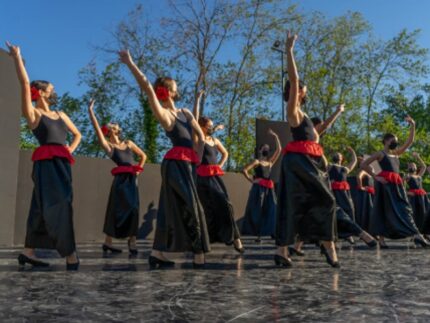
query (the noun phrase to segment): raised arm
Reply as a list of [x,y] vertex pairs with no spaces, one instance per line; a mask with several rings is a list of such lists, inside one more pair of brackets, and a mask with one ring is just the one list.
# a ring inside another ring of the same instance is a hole
[[202,159],[205,141],[205,137],[203,132],[200,126],[194,116],[189,110],[185,109],[181,110],[183,111],[186,117],[190,123],[192,128],[193,134],[194,148],[197,153],[198,157],[200,160]]
[[413,144],[415,135],[415,121],[409,116],[408,116],[404,119],[409,123],[410,127],[410,131],[409,136],[406,142],[401,146],[397,149],[396,148],[395,153],[396,155],[400,155],[402,154]]
[[324,121],[316,127],[316,130],[320,136],[322,134],[328,129],[329,129],[344,110],[344,104],[340,104],[337,108],[335,112],[331,115]]
[[109,156],[111,156],[112,152],[112,148],[107,141],[100,127],[94,112],[94,106],[95,100],[91,99],[89,103],[88,110],[92,124],[94,128],[99,142],[102,147]]
[[271,129],[270,130],[269,128],[268,133],[274,137],[276,145],[276,149],[274,154],[273,155],[270,159],[270,161],[272,165],[275,164],[279,157],[281,153],[282,148],[281,145],[278,135]]
[[292,35],[288,32],[286,44],[287,60],[287,68],[290,85],[289,95],[287,107],[287,115],[290,126],[295,127],[299,126],[304,117],[303,113],[299,108],[299,79],[296,65],[293,50],[297,35]]
[[70,145],[69,144],[69,148],[70,154],[74,152],[78,146],[81,140],[82,136],[78,129],[77,128],[71,120],[64,112],[60,112],[60,114],[68,129],[72,134],[73,135],[73,139]]
[[382,184],[386,184],[387,182],[384,178],[377,176],[376,172],[375,174],[374,172],[371,166],[370,166],[372,162],[376,161],[380,161],[383,157],[383,153],[379,151],[380,152],[377,152],[368,158],[366,159],[361,163],[360,168],[364,170],[365,171],[376,180],[382,183]]
[[30,127],[33,129],[38,119],[38,113],[34,107],[31,100],[31,94],[29,77],[25,68],[23,60],[21,56],[20,48],[6,41],[7,48],[8,46],[9,53],[13,58],[15,65],[16,71],[19,81],[21,88],[21,105],[22,113]]
[[253,178],[249,175],[249,171],[255,168],[259,165],[259,161],[258,160],[254,160],[254,161],[247,165],[246,165],[242,171],[242,173],[246,178],[246,179],[252,183],[253,183]]
[[129,140],[128,141],[128,145],[131,150],[139,157],[139,161],[138,165],[141,167],[143,167],[146,161],[147,157],[143,150],[138,147],[133,141]]
[[[204,93],[204,90],[200,90],[198,93],[196,98],[195,101],[193,109],[193,114],[196,121],[198,122],[200,115],[200,102],[201,98]],[[193,131],[193,139],[195,143],[198,141],[198,137],[197,133]]]
[[355,151],[351,148],[353,147],[348,147],[347,149],[349,152],[351,156],[351,160],[350,163],[346,166],[349,174],[353,169],[354,169],[357,163],[357,157]]
[[364,190],[363,183],[363,178],[365,175],[365,171],[362,169],[361,168],[356,177],[357,181],[357,188],[360,190]]
[[418,160],[419,164],[418,176],[424,176],[426,169],[426,165],[424,161],[417,152],[413,152],[412,155],[412,156]]
[[215,143],[215,145],[218,150],[221,154],[222,155],[221,159],[219,163],[219,166],[222,168],[226,162],[228,158],[229,155],[228,152],[223,145],[218,139],[214,139]]
[[154,90],[151,84],[147,78],[140,70],[134,62],[128,50],[123,50],[119,52],[120,59],[129,69],[133,75],[140,87],[143,92],[147,95],[151,109],[153,112],[155,117],[161,124],[165,129],[169,129],[173,121],[170,117],[167,110],[162,107],[157,98]]

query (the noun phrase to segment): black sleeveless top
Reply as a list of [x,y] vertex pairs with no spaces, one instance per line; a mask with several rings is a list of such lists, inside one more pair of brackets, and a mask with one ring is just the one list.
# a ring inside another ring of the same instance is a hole
[[124,150],[113,147],[113,152],[111,158],[118,166],[132,166],[134,163],[133,153],[131,149],[128,147]]
[[214,144],[214,146],[208,145],[210,144],[205,143],[204,148],[201,165],[216,165],[218,162],[217,156],[218,154],[218,150]]
[[387,171],[392,172],[399,173],[400,166],[400,162],[398,156],[388,156],[384,151],[383,153],[383,157],[380,162],[379,160],[379,165],[383,171]]
[[314,141],[315,139],[314,126],[312,122],[308,116],[304,114],[304,117],[301,123],[296,127],[290,127],[293,139],[293,141]]
[[271,166],[269,165],[264,166],[260,164],[255,168],[254,173],[254,177],[257,178],[270,179],[271,171]]
[[[177,117],[175,117],[175,123],[173,129],[169,131],[165,131],[167,136],[170,140],[173,146],[179,146],[183,147],[192,148],[193,147],[192,136],[192,128],[190,123],[188,120],[184,122]],[[182,109],[181,112],[185,115]]]
[[419,177],[411,176],[410,176],[407,181],[407,182],[409,189],[421,189],[422,187],[422,178],[418,176]]
[[330,169],[329,170],[329,177],[331,181],[341,182],[342,181],[347,181],[347,170],[345,167],[337,165],[331,165]]
[[61,117],[57,119],[52,119],[42,114],[38,125],[35,129],[31,130],[38,141],[40,145],[66,145],[68,129],[67,126]]
[[366,174],[365,174],[362,179],[362,185],[365,186],[373,187],[374,185],[374,181],[372,177]]

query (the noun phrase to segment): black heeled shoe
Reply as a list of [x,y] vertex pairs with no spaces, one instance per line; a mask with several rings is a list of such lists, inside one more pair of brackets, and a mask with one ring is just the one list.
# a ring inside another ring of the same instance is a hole
[[245,253],[245,247],[244,249],[243,244],[241,248],[237,247],[237,246],[234,242],[233,244],[234,248],[238,253],[243,254]]
[[103,251],[106,252],[110,251],[113,254],[117,254],[122,253],[122,250],[117,248],[115,248],[111,246],[109,246],[105,244],[103,244],[102,247]]
[[364,240],[363,240],[370,249],[374,249],[376,248],[378,244],[376,240],[372,239],[372,240],[368,242]]
[[127,243],[128,243],[129,252],[130,256],[133,256],[134,257],[138,255],[138,250],[136,247],[135,249],[131,248],[130,244],[130,240],[129,239]]
[[75,263],[67,263],[66,261],[66,270],[69,271],[77,271],[79,269],[80,261],[78,257],[77,258],[77,262]]
[[386,241],[380,242],[382,241],[378,241],[379,247],[381,249],[389,249],[389,246],[384,242]]
[[292,262],[289,258],[285,258],[281,256],[276,254],[274,257],[275,265],[279,267],[288,267],[286,268],[292,267]]
[[303,251],[295,249],[294,247],[288,247],[289,254],[292,255],[296,255],[301,257],[305,256],[305,253]]
[[420,238],[414,238],[414,243],[417,247],[419,244],[421,247],[426,248],[430,246],[429,243],[428,243],[424,240]]
[[35,259],[31,258],[23,254],[19,254],[18,259],[17,257],[20,266],[25,266],[26,262],[34,267],[49,267],[50,265],[51,264]]
[[165,261],[151,255],[150,255],[148,259],[148,264],[149,262],[150,269],[163,268],[169,268],[174,266],[175,264],[175,262],[169,261]]
[[340,263],[337,261],[333,261],[325,247],[321,244],[320,247],[321,252],[324,256],[325,255],[327,263],[332,267],[335,268],[340,268]]

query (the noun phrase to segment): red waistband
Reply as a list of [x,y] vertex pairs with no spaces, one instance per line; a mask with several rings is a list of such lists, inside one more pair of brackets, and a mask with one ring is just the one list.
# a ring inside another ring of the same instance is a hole
[[132,165],[130,166],[119,166],[115,167],[111,170],[111,174],[114,176],[118,174],[127,173],[129,173],[135,175],[143,171],[143,168],[138,165]]
[[348,182],[346,181],[335,181],[331,183],[331,186],[332,190],[350,190],[350,186]]
[[204,177],[215,176],[220,176],[224,175],[224,172],[219,165],[209,165],[207,164],[205,165],[202,164],[197,167],[197,175],[200,176]]
[[409,189],[408,193],[409,192],[410,192],[414,194],[415,195],[424,196],[422,195],[427,195],[427,193],[424,189],[420,188],[422,189]]
[[310,141],[291,141],[285,146],[283,150],[283,154],[287,154],[288,152],[305,154],[308,155],[315,157],[320,157],[324,154],[322,146],[317,143],[318,142]]
[[273,189],[274,187],[274,182],[271,180],[269,179],[258,178],[254,179],[257,180],[257,184],[261,186],[266,188]]
[[178,160],[187,161],[193,163],[199,163],[200,161],[195,151],[191,148],[187,147],[176,146],[172,148],[165,154],[164,159],[174,160]]
[[399,185],[400,184],[402,184],[402,180],[401,176],[397,173],[388,171],[382,171],[377,175],[384,178],[387,182]]
[[366,192],[371,193],[369,194],[375,195],[375,188],[372,186],[365,186],[364,188]]
[[66,159],[73,165],[75,161],[69,150],[66,146],[58,145],[43,145],[35,149],[32,155],[32,161],[47,160],[55,158],[55,157],[64,158]]

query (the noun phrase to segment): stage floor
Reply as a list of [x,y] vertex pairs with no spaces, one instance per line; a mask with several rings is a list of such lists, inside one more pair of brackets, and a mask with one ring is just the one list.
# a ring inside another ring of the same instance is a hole
[[[79,245],[81,263],[80,272],[65,272],[64,259],[59,259],[55,252],[43,252],[42,256],[48,258],[52,265],[48,270],[19,270],[16,259],[19,249],[0,249],[0,322],[67,322],[80,321],[125,322],[139,321],[150,322],[174,321],[179,322],[193,321],[204,322],[265,322],[274,321],[307,322],[430,322],[430,250],[416,248],[408,241],[388,242],[391,248],[387,250],[368,250],[361,242],[353,248],[343,243],[340,254],[342,269],[333,269],[327,265],[317,248],[310,246],[306,249],[306,258],[295,257],[294,267],[290,269],[278,269],[273,266],[273,241],[265,240],[260,245],[250,239],[245,241],[246,253],[242,258],[232,248],[216,244],[207,258],[208,266],[207,270],[193,270],[190,259],[180,257],[174,269],[148,271],[147,258],[151,245],[149,241],[139,242],[140,253],[137,259],[128,259],[127,252],[115,257],[102,258],[100,244]],[[127,251],[125,244],[120,245]]]

